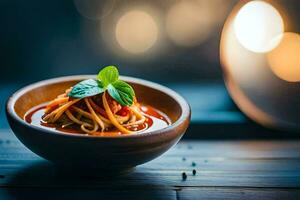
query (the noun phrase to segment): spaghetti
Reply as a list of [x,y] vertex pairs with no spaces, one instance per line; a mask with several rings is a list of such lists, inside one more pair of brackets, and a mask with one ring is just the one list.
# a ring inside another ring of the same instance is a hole
[[25,116],[25,120],[29,123],[50,128],[55,128],[67,132],[78,132],[90,135],[111,136],[123,134],[130,134],[143,131],[147,129],[153,131],[166,126],[170,123],[164,115],[149,106],[142,106],[137,102],[133,88],[127,83],[119,79],[119,74],[118,69],[114,66],[107,66],[98,73],[97,79],[89,79],[81,81],[58,96],[46,105],[32,111]]
[[52,124],[61,124],[62,127],[66,127],[72,125],[79,126],[82,131],[88,134],[92,135],[96,132],[102,132],[114,129],[114,128],[125,134],[130,134],[134,132],[128,128],[134,127],[144,123],[146,119],[145,115],[140,109],[140,105],[136,101],[130,106],[122,106],[111,97],[107,92],[97,95],[80,99],[75,99],[67,96],[67,93],[71,90],[67,90],[64,94],[60,95],[46,106],[45,115],[41,118],[44,122]]

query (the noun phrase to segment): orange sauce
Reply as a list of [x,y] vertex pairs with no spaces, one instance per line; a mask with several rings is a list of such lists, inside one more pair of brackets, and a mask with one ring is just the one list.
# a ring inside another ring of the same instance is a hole
[[[135,127],[131,127],[128,129],[132,131],[136,131],[139,133],[143,133],[158,130],[166,127],[171,124],[171,120],[165,114],[158,110],[150,106],[142,105],[140,110],[145,114],[146,118],[145,122]],[[66,127],[62,128],[61,126],[55,124],[51,124],[47,123],[42,120],[45,110],[45,104],[35,107],[27,112],[24,117],[25,121],[30,124],[48,129],[53,129],[61,132],[75,134],[87,134],[82,131],[78,125],[75,125],[71,127]],[[94,132],[93,135],[104,136],[108,137],[113,136],[119,136],[123,134],[119,131],[115,129],[111,129],[103,132]]]

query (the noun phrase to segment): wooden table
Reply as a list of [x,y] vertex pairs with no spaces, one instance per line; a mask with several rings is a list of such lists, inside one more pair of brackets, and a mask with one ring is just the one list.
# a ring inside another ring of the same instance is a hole
[[[50,163],[32,153],[21,144],[9,130],[0,130],[0,199],[144,199],[266,199],[300,199],[300,141],[220,141],[183,140],[164,155],[155,160],[140,166],[130,173],[125,175],[115,177],[87,176],[83,176],[77,173],[63,173]],[[187,180],[182,179],[182,172],[187,173]],[[192,175],[193,168],[197,171],[196,175]]]

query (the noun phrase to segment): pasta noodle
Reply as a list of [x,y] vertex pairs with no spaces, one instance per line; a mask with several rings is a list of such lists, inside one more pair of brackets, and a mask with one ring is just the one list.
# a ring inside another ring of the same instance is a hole
[[[71,125],[76,126],[82,130],[85,133],[90,135],[99,134],[99,132],[103,132],[108,131],[112,129],[116,129],[125,134],[130,134],[136,132],[131,130],[130,131],[130,127],[136,127],[141,124],[145,122],[146,118],[139,108],[136,98],[131,106],[122,106],[119,104],[106,92],[94,96],[76,99],[67,96],[67,92],[71,90],[67,90],[65,93],[60,95],[46,106],[45,114],[42,118],[44,122],[54,124],[63,123],[65,127]],[[67,120],[67,122],[63,122]]]
[[154,131],[168,126],[171,122],[165,114],[148,105],[142,105],[137,101],[134,89],[130,84],[120,79],[117,67],[113,66],[107,66],[100,70],[96,78],[85,79],[77,83],[60,94],[46,105],[42,103],[38,108],[35,107],[26,113],[24,117],[25,121],[36,126],[41,126],[46,128],[69,133],[74,133],[109,137],[124,134],[140,133],[146,131]]

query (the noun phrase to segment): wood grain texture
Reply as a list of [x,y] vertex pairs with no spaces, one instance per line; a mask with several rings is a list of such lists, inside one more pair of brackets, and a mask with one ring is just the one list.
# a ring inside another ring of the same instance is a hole
[[[0,196],[10,199],[22,196],[30,198],[34,195],[41,195],[50,194],[46,197],[61,197],[67,199],[78,199],[84,197],[110,197],[114,199],[120,197],[133,199],[137,198],[150,199],[299,199],[300,195],[300,141],[210,141],[193,141],[185,140],[181,142],[165,154],[157,159],[143,165],[138,166],[135,170],[128,174],[104,177],[101,172],[83,173],[70,169],[66,170],[58,168],[27,150],[14,136],[9,130],[0,130]],[[181,175],[182,171],[187,173],[187,179],[183,181]],[[197,170],[196,176],[192,175],[193,168]]]
[[56,199],[71,200],[81,200],[86,199],[91,200],[95,199],[99,200],[100,199],[107,199],[111,200],[118,199],[136,199],[151,200],[155,199],[162,200],[176,200],[176,191],[170,190],[134,190],[136,189],[130,190],[112,190],[114,189],[108,190],[91,189],[81,188],[75,190],[71,188],[16,188],[0,188],[0,200],[31,199],[56,200]]
[[281,200],[283,199],[296,200],[300,199],[300,190],[288,189],[264,189],[240,188],[236,189],[228,188],[224,189],[216,188],[201,188],[199,189],[187,189],[178,191],[178,199],[183,200],[193,200],[204,199],[209,200],[213,199],[226,200],[239,200],[243,199],[254,200],[262,199],[267,200]]

